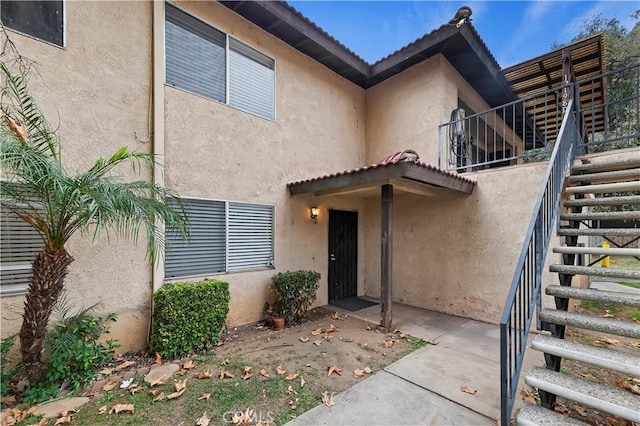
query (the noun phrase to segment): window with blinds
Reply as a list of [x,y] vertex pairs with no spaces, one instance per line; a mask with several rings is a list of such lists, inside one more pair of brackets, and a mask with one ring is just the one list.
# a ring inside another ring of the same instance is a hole
[[0,295],[16,295],[25,293],[30,283],[32,262],[36,254],[44,248],[44,244],[40,235],[29,225],[11,212],[3,211],[0,217]]
[[176,231],[166,229],[165,278],[170,279],[219,273],[271,268],[274,262],[274,207],[267,205],[183,198],[184,205],[190,222],[190,239],[184,242]]
[[265,118],[273,120],[275,116],[274,100],[275,96],[275,60],[265,55],[170,4],[165,3],[165,32],[166,84],[212,99]]

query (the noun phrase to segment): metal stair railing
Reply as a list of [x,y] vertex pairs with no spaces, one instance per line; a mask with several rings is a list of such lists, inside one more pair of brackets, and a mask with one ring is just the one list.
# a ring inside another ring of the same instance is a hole
[[564,180],[573,157],[574,148],[580,140],[580,135],[574,105],[572,98],[566,108],[558,138],[553,150],[526,235],[500,323],[501,407],[501,425],[508,426],[515,399],[527,342],[534,315],[541,307],[541,285],[543,268],[559,207]]

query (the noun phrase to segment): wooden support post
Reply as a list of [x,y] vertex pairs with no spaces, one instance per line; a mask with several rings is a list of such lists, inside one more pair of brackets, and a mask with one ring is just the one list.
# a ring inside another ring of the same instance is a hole
[[392,331],[392,283],[393,261],[393,185],[386,184],[381,187],[381,250],[381,326],[388,331]]

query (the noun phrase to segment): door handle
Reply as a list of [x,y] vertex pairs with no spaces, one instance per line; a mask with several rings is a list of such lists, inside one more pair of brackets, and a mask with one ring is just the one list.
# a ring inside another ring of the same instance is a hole
[[334,254],[332,254],[334,253],[330,254],[330,260],[335,261],[336,259]]

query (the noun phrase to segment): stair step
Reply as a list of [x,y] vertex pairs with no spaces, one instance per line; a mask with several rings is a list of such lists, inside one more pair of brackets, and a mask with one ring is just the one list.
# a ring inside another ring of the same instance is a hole
[[629,256],[640,257],[640,249],[634,248],[614,248],[592,247],[563,246],[562,246],[553,248],[553,253],[568,254],[580,254],[589,255],[612,256]]
[[622,236],[635,237],[640,236],[640,228],[582,228],[578,229],[568,228],[561,228],[556,232],[560,236],[582,236],[580,235],[589,236]]
[[617,192],[636,191],[640,190],[640,181],[632,181],[630,182],[625,182],[601,184],[579,186],[567,187],[565,192],[568,194],[603,193],[612,192]]
[[618,211],[616,212],[597,212],[575,213],[565,213],[560,215],[560,220],[635,220],[640,219],[640,211]]
[[640,422],[640,398],[627,391],[591,382],[540,367],[534,367],[526,374],[526,383],[531,386],[594,408],[634,422]]
[[558,425],[581,426],[588,425],[576,419],[574,419],[563,415],[554,411],[536,405],[526,404],[519,412],[517,418],[517,425],[522,426]]
[[549,271],[571,275],[587,275],[604,277],[630,279],[640,280],[640,270],[617,269],[613,268],[606,268],[582,266],[565,265],[557,264],[549,265]]
[[569,182],[572,183],[584,182],[595,183],[601,183],[615,181],[619,182],[632,180],[640,178],[640,168],[632,168],[634,169],[619,170],[585,174],[577,174],[569,176]]
[[621,305],[633,307],[640,307],[640,294],[636,293],[613,291],[609,291],[593,289],[587,289],[556,285],[550,285],[545,288],[545,294],[552,296],[566,298],[595,301],[610,304]]
[[541,352],[575,360],[606,369],[614,370],[626,374],[633,376],[640,376],[640,357],[629,354],[599,347],[577,343],[567,340],[544,335],[536,335],[531,344],[532,348]]
[[579,172],[590,173],[617,170],[621,170],[640,167],[640,158],[630,158],[618,161],[595,163],[588,163],[576,164],[572,166],[571,171],[572,174],[581,173]]
[[540,320],[544,322],[569,326],[622,336],[634,338],[640,338],[640,327],[637,323],[609,318],[604,318],[586,314],[549,309],[542,309],[539,314]]
[[640,195],[633,195],[631,196],[601,197],[593,197],[589,198],[575,199],[567,200],[563,203],[565,207],[594,206],[626,205],[636,205],[640,204]]

